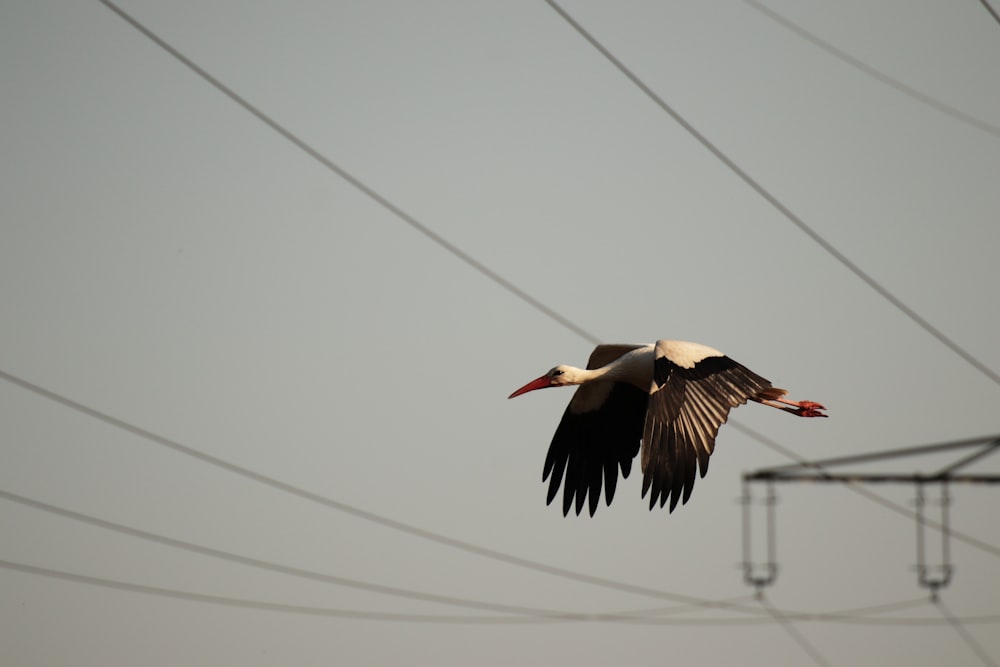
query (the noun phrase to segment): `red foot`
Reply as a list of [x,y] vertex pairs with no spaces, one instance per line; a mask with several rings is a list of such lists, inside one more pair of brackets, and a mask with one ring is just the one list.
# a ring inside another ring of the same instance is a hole
[[[789,409],[789,411],[801,417],[828,417],[828,415],[824,414],[817,409],[804,406],[797,409]],[[826,409],[818,404],[812,404],[819,406],[820,409]]]
[[788,401],[788,404],[796,406],[796,409],[789,409],[789,411],[801,417],[828,417],[820,411],[825,409],[824,405],[811,401]]

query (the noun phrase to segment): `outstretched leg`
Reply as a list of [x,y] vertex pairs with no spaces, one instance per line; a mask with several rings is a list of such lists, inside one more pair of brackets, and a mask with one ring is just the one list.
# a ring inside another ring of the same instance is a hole
[[765,405],[786,411],[801,417],[828,417],[820,411],[825,409],[824,405],[811,401],[794,401],[778,397],[771,398],[755,397],[753,400]]

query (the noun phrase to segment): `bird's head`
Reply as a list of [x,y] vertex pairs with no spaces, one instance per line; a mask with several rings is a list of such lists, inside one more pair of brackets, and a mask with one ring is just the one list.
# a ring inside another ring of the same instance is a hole
[[551,387],[580,384],[582,380],[579,376],[581,371],[571,366],[560,365],[551,369],[544,375],[530,382],[513,392],[508,398],[512,398],[534,390]]

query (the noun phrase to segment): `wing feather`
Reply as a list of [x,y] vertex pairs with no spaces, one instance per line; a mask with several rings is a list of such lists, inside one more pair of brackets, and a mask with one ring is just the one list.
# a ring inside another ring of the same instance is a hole
[[772,387],[770,382],[712,348],[673,341],[657,341],[653,377],[643,434],[640,459],[644,475],[643,496],[650,491],[650,508],[670,502],[670,511],[690,498],[698,472],[705,475],[719,428],[727,420],[729,411]]
[[[543,470],[543,481],[549,480],[547,503],[551,504],[563,486],[563,515],[574,509],[579,515],[586,503],[592,516],[598,508],[603,484],[606,503],[610,505],[616,491],[619,469],[623,477],[630,475],[632,458],[638,454],[647,399],[645,393],[627,384],[615,382],[597,382],[581,386],[577,389],[566,410],[550,445]],[[589,357],[587,368],[592,369],[604,366],[642,345],[628,344],[597,345]]]
[[[564,516],[573,508],[578,515],[587,503],[591,516],[597,511],[603,486],[606,503],[610,505],[616,490],[618,472],[625,478],[630,474],[632,460],[639,452],[647,400],[646,393],[626,383],[608,382],[581,386],[567,408],[549,446],[543,471],[543,481],[548,480],[547,504],[554,500],[562,486]],[[586,394],[602,383],[607,394],[599,407],[580,412],[576,410],[578,394],[584,392],[583,405],[592,405]]]

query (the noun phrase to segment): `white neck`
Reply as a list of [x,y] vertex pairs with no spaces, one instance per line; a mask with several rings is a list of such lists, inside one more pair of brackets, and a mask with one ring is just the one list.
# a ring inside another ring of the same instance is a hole
[[626,382],[647,391],[652,378],[652,364],[647,355],[629,353],[602,367],[595,369],[581,369],[573,367],[565,367],[571,384],[582,384],[595,381]]

